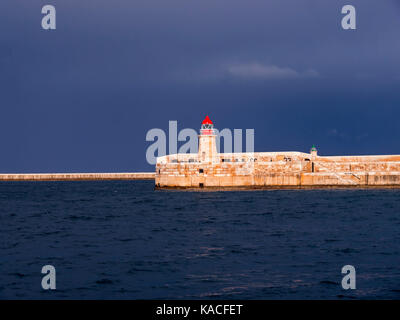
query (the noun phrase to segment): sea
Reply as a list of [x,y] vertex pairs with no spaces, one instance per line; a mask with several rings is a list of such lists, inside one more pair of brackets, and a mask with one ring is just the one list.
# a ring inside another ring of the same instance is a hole
[[[255,191],[170,191],[154,190],[154,181],[70,181],[66,182],[0,182],[0,299],[400,299],[400,189],[263,190]],[[56,290],[44,290],[42,286],[42,268],[49,264],[55,268]],[[356,289],[344,289],[342,267],[354,266]]]

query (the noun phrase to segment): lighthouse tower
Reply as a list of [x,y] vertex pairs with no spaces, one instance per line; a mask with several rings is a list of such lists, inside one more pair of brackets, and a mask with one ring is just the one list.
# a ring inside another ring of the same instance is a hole
[[215,135],[213,123],[207,115],[202,123],[199,138],[198,158],[200,163],[214,163],[218,162],[218,156],[216,144],[216,135]]
[[310,151],[310,153],[313,161],[314,160],[315,160],[318,154],[317,150],[315,146],[316,145],[313,145]]

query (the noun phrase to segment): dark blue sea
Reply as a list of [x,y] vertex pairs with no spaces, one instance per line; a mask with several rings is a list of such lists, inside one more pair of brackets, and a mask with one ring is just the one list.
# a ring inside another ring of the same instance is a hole
[[[286,190],[198,192],[154,191],[154,181],[114,181],[82,182],[0,182],[0,299],[241,299],[400,299],[400,190]],[[50,264],[56,268],[56,290],[43,291],[41,267]],[[356,290],[344,290],[341,285],[343,265],[353,265],[356,270]]]

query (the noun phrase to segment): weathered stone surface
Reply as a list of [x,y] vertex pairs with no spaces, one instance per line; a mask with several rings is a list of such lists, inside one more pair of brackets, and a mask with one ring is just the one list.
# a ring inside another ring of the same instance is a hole
[[[263,186],[267,187],[276,186],[368,186],[400,186],[400,161],[396,161],[399,156],[373,156],[360,158],[356,157],[336,157],[332,159],[328,157],[318,157],[312,163],[304,159],[310,155],[305,154],[303,159],[295,153],[285,153],[285,157],[291,157],[292,161],[288,162],[273,159],[267,162],[258,160],[263,159],[264,155],[260,153],[254,153],[257,160],[244,169],[243,163],[239,162],[208,164],[199,162],[188,164],[179,162],[172,164],[157,163],[156,168],[155,182],[157,187],[210,187]],[[237,154],[241,158],[244,154]],[[314,172],[311,171],[314,163]],[[201,168],[203,172],[199,173]]]
[[0,181],[59,181],[82,180],[138,180],[155,179],[155,172],[138,172],[136,173],[52,173],[46,174],[42,173],[28,174],[0,174]]
[[208,131],[199,135],[199,154],[175,154],[157,158],[155,182],[157,188],[226,188],[232,187],[249,188],[258,188],[305,187],[400,187],[400,155],[354,156],[318,156],[314,146],[310,153],[294,152],[268,152],[219,154],[216,149],[215,135],[211,135]]

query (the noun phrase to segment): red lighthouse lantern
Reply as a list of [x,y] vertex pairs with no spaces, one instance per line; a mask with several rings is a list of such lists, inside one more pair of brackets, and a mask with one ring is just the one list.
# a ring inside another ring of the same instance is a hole
[[214,129],[213,123],[209,117],[208,118],[208,114],[203,121],[201,125],[200,135],[213,135],[214,133],[213,127]]

